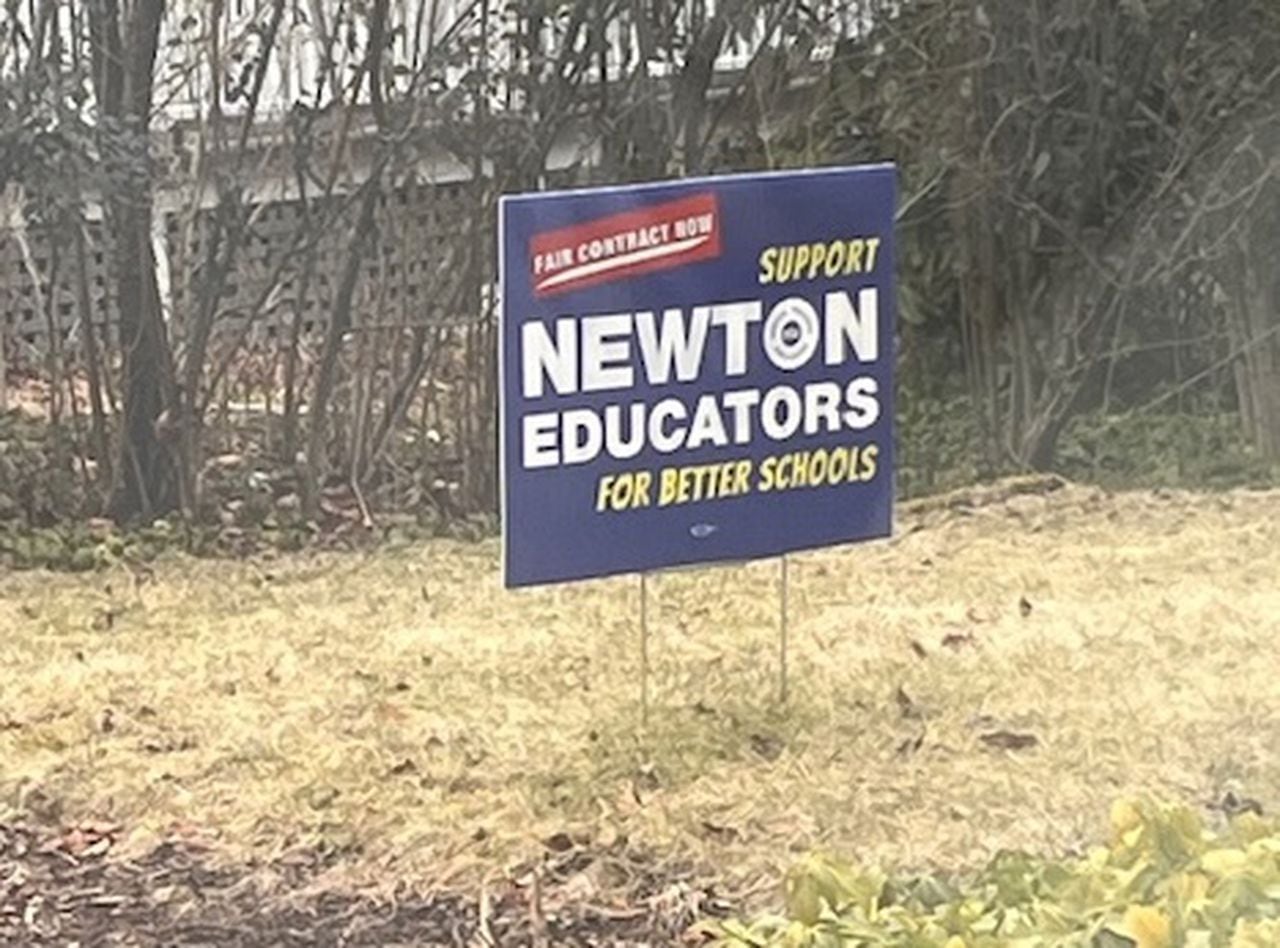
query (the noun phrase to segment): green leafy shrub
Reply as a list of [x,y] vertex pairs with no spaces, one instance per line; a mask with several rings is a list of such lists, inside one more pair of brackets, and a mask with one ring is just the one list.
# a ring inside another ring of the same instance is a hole
[[76,517],[85,505],[83,486],[71,460],[70,435],[66,430],[30,419],[18,411],[0,413],[0,524],[19,523],[30,526],[49,526],[64,517]]
[[900,497],[907,499],[945,492],[972,484],[991,472],[979,470],[979,438],[976,421],[966,396],[960,395],[944,398],[918,396],[904,385],[896,410],[896,458],[897,490]]
[[1191,809],[1145,801],[1120,801],[1111,809],[1111,840],[1076,861],[1055,862],[1016,853],[1002,853],[982,872],[962,886],[933,876],[899,881],[875,872],[861,871],[824,855],[811,856],[792,869],[786,879],[785,914],[716,924],[717,945],[766,948],[1006,948],[1272,948],[1280,944],[1280,828],[1248,812],[1220,833],[1209,832]]
[[1275,482],[1280,472],[1256,455],[1243,434],[1239,418],[1235,414],[1185,413],[1181,414],[1116,416],[1086,415],[1074,419],[1063,434],[1058,453],[1057,470],[1069,479],[1123,489],[1135,487],[1193,487],[1221,489],[1245,486],[1267,486]]

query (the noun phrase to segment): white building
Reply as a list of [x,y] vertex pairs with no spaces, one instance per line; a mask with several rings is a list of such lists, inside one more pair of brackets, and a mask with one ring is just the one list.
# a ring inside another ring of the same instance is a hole
[[[515,68],[516,47],[530,23],[518,4],[500,0],[389,0],[388,63],[400,92],[429,79],[448,88],[457,86],[470,71],[482,67],[493,77]],[[333,83],[353,75],[365,48],[366,16],[351,17],[352,5],[331,0],[287,0],[261,101],[263,115],[280,114],[295,104],[322,105],[331,96]],[[207,0],[179,0],[170,6],[163,42],[172,59],[159,77],[167,115],[191,119],[211,102],[210,59],[215,52],[209,18],[215,6]],[[261,36],[272,19],[274,0],[225,0],[216,53],[224,73],[222,108],[231,114],[244,107],[248,65],[260,54]],[[762,3],[756,14],[735,20],[714,65],[719,72],[744,69],[761,44],[785,44],[796,6]],[[820,38],[811,53],[817,59],[830,52],[830,40],[849,33],[865,20],[867,0],[807,4],[811,31]],[[661,78],[682,64],[679,47],[695,22],[704,23],[715,15],[718,0],[696,0],[681,4],[655,4],[652,9],[679,10],[669,28],[676,50],[659,50],[646,65],[647,74]],[[621,14],[606,23],[607,52],[604,57],[608,80],[617,81],[636,67],[641,45],[637,25]],[[544,20],[540,30],[542,50],[557,50],[568,32],[568,7]],[[501,83],[494,83],[491,106],[499,110],[509,101]],[[597,25],[590,23],[579,33],[578,46],[596,42]],[[600,79],[600,57],[593,52],[589,83]],[[332,62],[326,65],[326,49],[332,52]]]
[[[181,224],[195,206],[209,207],[217,200],[210,175],[195,175],[198,161],[207,160],[208,136],[188,133],[182,126],[205,125],[216,112],[233,120],[246,111],[249,88],[277,9],[277,0],[169,0],[156,67],[153,157],[168,168],[155,190],[154,245],[166,309],[180,312],[183,276],[191,265],[190,236]],[[255,293],[251,271],[265,270],[276,240],[288,235],[297,186],[279,124],[295,108],[321,110],[334,99],[334,87],[351,84],[367,51],[367,0],[284,0],[257,110],[250,159],[234,167],[246,201],[264,210],[255,219],[251,245],[244,249],[236,294],[225,301],[228,312],[250,307]],[[396,97],[432,99],[457,89],[457,108],[465,114],[475,100],[466,85],[479,72],[489,77],[488,104],[493,112],[521,106],[516,89],[501,77],[540,71],[545,82],[549,63],[569,32],[566,12],[539,25],[543,63],[528,53],[528,6],[501,0],[390,0],[385,66]],[[638,73],[660,81],[682,66],[681,43],[715,15],[718,0],[646,0],[645,10],[679,10],[682,19],[665,25],[666,44],[651,42],[653,56],[640,64],[640,26],[622,16],[613,17],[605,31],[607,44],[593,47],[585,83],[616,82]],[[39,251],[27,262],[4,237],[4,214],[0,220],[0,331],[35,346],[46,330],[29,275],[45,266]],[[762,46],[786,46],[800,31],[778,14],[799,9],[793,4],[762,4],[755,14],[732,24],[713,67],[727,80],[744,68]],[[471,178],[470,164],[430,137],[418,151],[417,180],[429,184],[436,203],[457,201],[457,184]],[[880,0],[807,4],[804,15],[819,21],[801,55],[820,58]],[[404,235],[389,266],[405,284],[397,292],[406,306],[420,306],[431,268],[437,265],[422,237]],[[548,172],[592,164],[598,145],[588,124],[567,130],[548,155]],[[53,0],[54,21],[67,39],[83,28],[84,0]],[[362,180],[371,142],[363,141],[344,154],[338,190]],[[108,305],[101,252],[94,252],[93,307],[106,313]],[[57,289],[57,322],[65,326],[80,318],[75,295]],[[599,24],[585,24],[576,44],[596,43]],[[467,213],[462,208],[444,215],[452,223]],[[11,60],[0,55],[0,82]],[[39,5],[19,3],[21,18]],[[355,138],[374,134],[370,122]],[[360,98],[367,102],[369,84],[364,82]],[[196,180],[207,182],[198,193],[191,188]],[[87,216],[99,216],[91,201]]]

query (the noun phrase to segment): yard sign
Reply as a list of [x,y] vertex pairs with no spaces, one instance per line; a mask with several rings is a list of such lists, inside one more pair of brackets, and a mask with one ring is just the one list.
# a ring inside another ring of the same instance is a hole
[[893,482],[892,400],[895,170],[890,164],[841,169],[744,175],[505,197],[500,204],[502,487],[505,584],[525,586],[714,561],[745,560],[890,534]]

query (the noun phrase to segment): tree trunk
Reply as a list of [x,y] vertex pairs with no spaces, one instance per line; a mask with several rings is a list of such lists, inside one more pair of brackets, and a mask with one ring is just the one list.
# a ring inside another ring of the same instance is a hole
[[107,222],[113,245],[118,325],[123,361],[122,419],[111,513],[117,520],[148,519],[171,512],[180,505],[181,468],[174,449],[177,426],[168,408],[176,402],[173,368],[161,303],[151,238],[152,206],[149,159],[149,130],[153,99],[153,75],[165,0],[140,0],[125,6],[112,2],[89,5],[94,40],[95,86],[99,108],[135,135],[143,166],[131,169],[128,183],[109,196]]
[[97,484],[110,484],[112,467],[107,434],[106,417],[102,391],[103,377],[102,360],[93,312],[89,285],[88,254],[83,226],[79,220],[73,224],[76,265],[76,290],[85,350],[85,362],[88,376],[92,431],[92,448],[98,467]]
[[381,169],[375,167],[371,177],[363,185],[356,224],[338,290],[330,316],[312,398],[309,404],[306,459],[302,475],[304,509],[308,517],[314,517],[318,509],[320,481],[329,468],[325,448],[328,408],[337,375],[337,363],[344,337],[353,324],[352,310],[362,262],[374,227]]
[[1243,268],[1242,295],[1237,310],[1244,353],[1241,360],[1249,393],[1240,400],[1251,408],[1253,441],[1258,454],[1267,461],[1280,462],[1280,279],[1269,269],[1261,270],[1248,258]]
[[167,409],[173,402],[173,375],[150,238],[151,209],[149,195],[136,205],[116,204],[113,215],[120,342],[123,355],[123,381],[121,438],[116,467],[118,473],[117,488],[111,503],[115,519],[154,518],[176,510],[180,503],[179,466],[173,450],[178,427]]
[[6,344],[6,327],[4,323],[0,323],[0,414],[8,411],[7,367]]
[[302,332],[312,276],[318,251],[314,249],[307,255],[301,274],[298,278],[299,290],[291,315],[284,368],[281,445],[281,454],[288,464],[295,464],[298,447],[298,430],[299,392],[298,375]]
[[680,166],[677,170],[684,175],[695,175],[703,172],[707,141],[703,138],[708,94],[714,75],[714,65],[728,31],[728,22],[721,9],[712,14],[709,22],[705,22],[706,6],[704,0],[698,0],[693,6],[691,29],[693,38],[677,79],[672,104],[680,145]]

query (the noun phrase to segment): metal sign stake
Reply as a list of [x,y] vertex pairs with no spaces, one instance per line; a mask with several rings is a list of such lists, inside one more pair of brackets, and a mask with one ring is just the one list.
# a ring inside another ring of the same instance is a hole
[[785,705],[788,699],[788,556],[784,553],[780,559],[780,647],[779,651],[780,665],[780,703]]
[[647,595],[647,572],[640,572],[640,620],[641,642],[641,701],[642,727],[647,727],[649,714],[649,641]]

